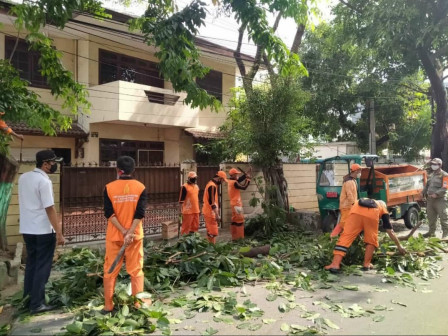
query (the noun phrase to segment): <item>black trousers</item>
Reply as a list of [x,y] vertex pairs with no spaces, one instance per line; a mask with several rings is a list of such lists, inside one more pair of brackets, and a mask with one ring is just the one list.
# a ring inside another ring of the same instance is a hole
[[49,278],[56,244],[56,237],[54,233],[39,235],[29,234],[23,234],[24,240],[26,244],[27,256],[24,284],[24,298],[28,295],[30,296],[30,300],[29,309],[35,309],[45,302],[45,286]]

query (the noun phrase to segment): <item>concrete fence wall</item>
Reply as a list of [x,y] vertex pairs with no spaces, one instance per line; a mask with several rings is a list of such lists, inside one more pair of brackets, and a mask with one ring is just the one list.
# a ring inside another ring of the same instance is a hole
[[[290,206],[294,207],[296,212],[300,212],[313,213],[318,212],[318,202],[316,192],[316,165],[312,164],[283,164],[284,176],[288,184],[288,194]],[[261,207],[254,208],[249,205],[250,199],[254,197],[262,198],[254,182],[255,177],[259,177],[263,178],[263,173],[259,168],[253,167],[252,178],[251,184],[247,190],[241,192],[246,219],[257,214],[262,213]],[[228,227],[231,222],[231,212],[229,199],[227,189],[227,184],[223,184],[223,197],[222,201],[223,215],[223,223],[224,227]],[[240,167],[247,172],[249,169],[249,165],[240,163],[227,163],[221,165],[221,169],[227,173],[233,167]],[[264,185],[264,179],[261,184]]]
[[[35,163],[22,163],[19,169],[19,173],[16,177],[14,183],[11,200],[8,211],[6,222],[6,231],[8,246],[8,250],[14,251],[17,243],[19,242],[23,242],[23,238],[19,231],[19,212],[18,189],[18,178],[24,173],[31,171],[35,168]],[[60,174],[59,170],[54,174],[49,174],[51,181],[52,179],[56,210],[59,214],[60,210]]]
[[289,204],[297,211],[303,210],[310,211],[318,211],[318,202],[316,192],[316,165],[312,164],[283,164],[284,176],[288,183],[288,190]]

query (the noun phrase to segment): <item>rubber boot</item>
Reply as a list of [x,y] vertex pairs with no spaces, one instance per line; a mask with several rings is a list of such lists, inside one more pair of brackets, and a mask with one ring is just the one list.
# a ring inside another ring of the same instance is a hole
[[367,244],[366,247],[364,259],[363,270],[365,270],[365,271],[373,269],[373,265],[371,263],[372,258],[376,248],[372,245],[371,244]]
[[[139,293],[143,292],[144,288],[144,276],[139,276],[135,277],[131,277],[131,281],[132,295],[134,296],[138,294]],[[147,298],[148,299],[142,299],[142,300],[145,304],[149,306],[152,302],[151,299]],[[135,308],[140,308],[141,306],[139,302],[135,302]]]
[[333,230],[330,235],[331,238],[338,236],[342,231],[342,226],[338,223]]
[[340,270],[340,265],[342,261],[343,257],[343,255],[339,254],[334,254],[333,259],[331,264],[324,267],[324,269],[325,269],[333,273],[338,273]]
[[103,310],[106,312],[110,312],[113,311],[114,307],[113,298],[115,286],[116,278],[103,278],[104,293],[104,297],[105,301],[104,308]]
[[216,242],[216,237],[214,236],[207,235],[207,239],[209,242],[210,243],[215,244]]

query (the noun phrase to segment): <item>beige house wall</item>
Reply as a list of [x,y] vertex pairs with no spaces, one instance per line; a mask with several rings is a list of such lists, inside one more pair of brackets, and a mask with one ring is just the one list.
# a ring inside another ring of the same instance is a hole
[[[57,137],[35,136],[25,136],[23,141],[22,152],[22,161],[35,161],[35,155],[38,151],[46,149],[57,148],[66,148],[71,149],[71,161],[73,162],[75,159],[75,139],[66,137]],[[10,144],[10,152],[13,157],[18,161],[20,158],[20,153],[21,149],[19,141],[15,141]]]
[[170,164],[179,163],[186,160],[192,160],[193,156],[192,138],[185,135],[185,132],[179,128],[163,128],[135,125],[129,125],[110,123],[95,123],[91,125],[91,132],[97,132],[99,137],[89,137],[89,142],[84,144],[84,159],[75,160],[79,163],[98,163],[99,159],[99,139],[119,139],[128,140],[151,141],[159,141],[165,143],[164,158],[165,163]]
[[[31,171],[35,168],[35,162],[31,163],[22,163],[19,169],[19,173],[16,177],[13,188],[11,200],[8,211],[6,222],[6,231],[8,246],[8,250],[15,250],[15,245],[19,242],[23,242],[23,238],[19,231],[20,215],[19,209],[18,194],[18,185],[17,185],[19,177],[24,173]],[[55,207],[58,214],[60,210],[60,178],[59,171],[54,174],[48,174],[53,184],[53,188],[55,203]]]

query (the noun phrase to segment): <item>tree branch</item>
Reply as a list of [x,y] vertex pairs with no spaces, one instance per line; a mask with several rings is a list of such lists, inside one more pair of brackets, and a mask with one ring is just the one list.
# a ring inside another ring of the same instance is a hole
[[430,95],[430,93],[426,90],[424,90],[420,88],[416,87],[412,87],[412,86],[405,83],[401,83],[401,85],[415,92],[417,92],[422,93],[426,95]]
[[255,61],[249,72],[250,73],[246,76],[247,80],[248,82],[249,80],[252,84],[254,78],[260,67],[262,56],[264,52],[264,47],[260,45],[257,46],[257,51],[255,57]]
[[280,11],[277,16],[275,22],[273,26],[273,30],[274,32],[278,29],[279,23],[283,13]]
[[388,133],[384,135],[376,141],[376,143],[377,149],[379,147],[386,142],[389,141],[390,137]]
[[250,83],[247,83],[246,74],[246,67],[241,57],[241,52],[242,42],[245,30],[247,26],[247,23],[243,23],[239,29],[238,43],[237,46],[236,50],[234,52],[234,57],[242,77],[243,83],[244,88],[246,92],[251,91],[251,86],[246,86]]
[[361,14],[363,13],[345,1],[343,0],[339,0],[340,3],[351,9],[357,13]]
[[303,24],[299,24],[297,28],[296,32],[290,52],[298,54],[298,50],[301,44],[305,29],[305,25]]
[[272,84],[275,82],[276,74],[273,67],[268,58],[266,54],[267,53],[263,53],[263,61],[268,71],[271,83]]

